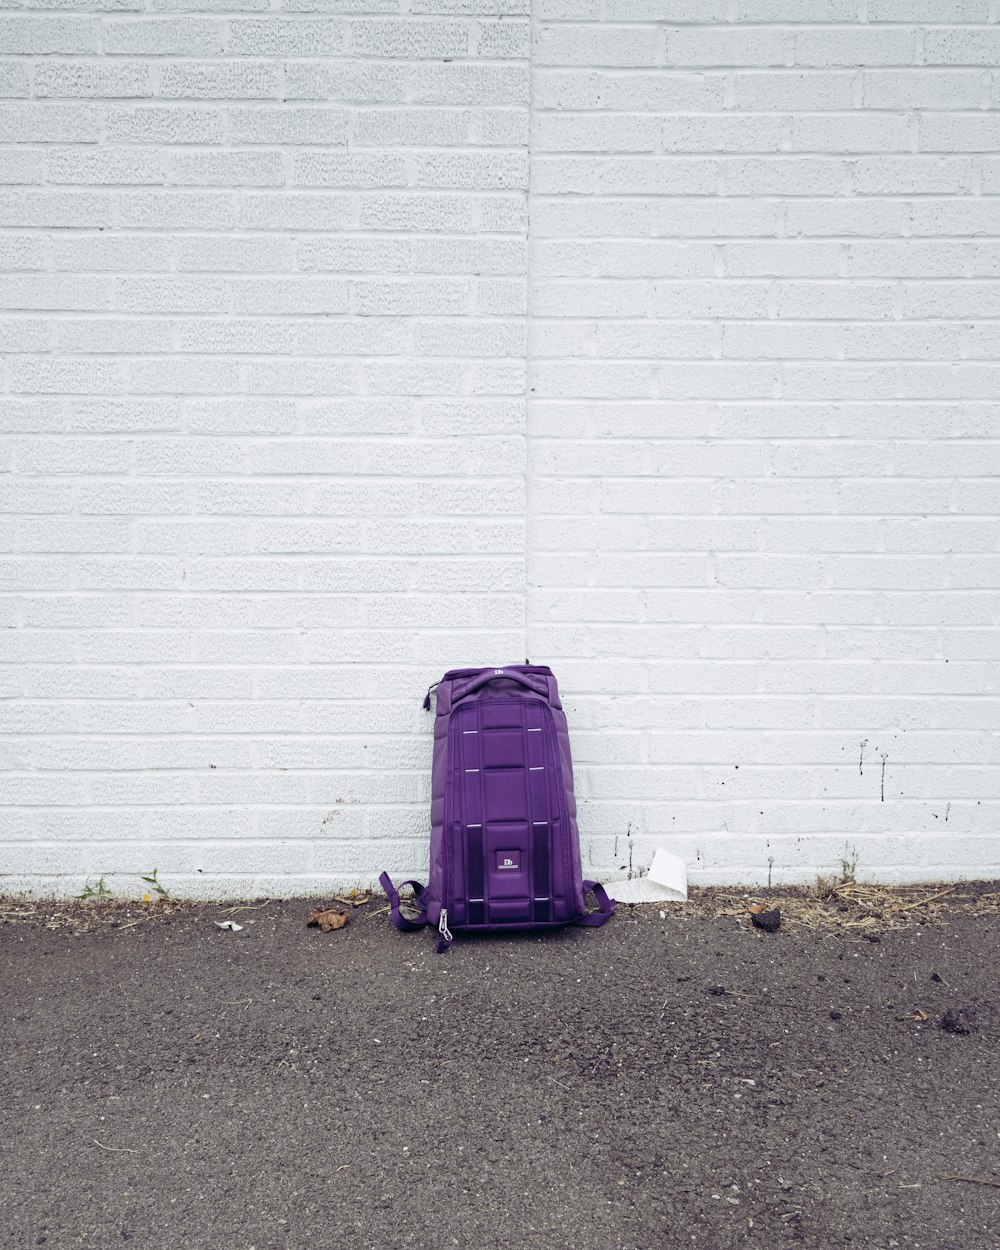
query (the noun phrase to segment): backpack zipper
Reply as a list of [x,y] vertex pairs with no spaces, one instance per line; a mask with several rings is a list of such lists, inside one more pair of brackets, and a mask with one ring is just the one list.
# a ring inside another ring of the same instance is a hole
[[[560,850],[564,876],[563,887],[567,892],[573,889],[573,873],[572,856],[569,845],[570,818],[565,793],[565,786],[560,786],[557,808],[560,825]],[[547,743],[553,765],[561,774],[562,762],[559,746],[559,737],[550,706],[546,705],[543,712],[543,720],[547,728]]]
[[447,908],[442,908],[440,913],[439,926],[439,937],[436,949],[437,953],[442,953],[449,947],[453,940],[453,936],[448,927],[447,922]]

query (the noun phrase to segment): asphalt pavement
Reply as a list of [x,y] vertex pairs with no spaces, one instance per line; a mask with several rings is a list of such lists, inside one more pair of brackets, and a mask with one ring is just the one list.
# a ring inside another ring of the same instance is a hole
[[377,900],[355,911],[347,927],[327,935],[303,925],[313,899],[234,912],[241,932],[220,930],[223,906],[124,910],[115,918],[48,929],[44,910],[0,928],[0,1247],[147,1247],[153,1250],[614,1250],[796,1246],[827,1250],[996,1250],[1000,1243],[1000,926],[996,916],[949,913],[945,922],[880,934],[790,926],[766,935],[742,919],[623,909],[606,928],[458,940],[440,957],[429,934],[395,933]]

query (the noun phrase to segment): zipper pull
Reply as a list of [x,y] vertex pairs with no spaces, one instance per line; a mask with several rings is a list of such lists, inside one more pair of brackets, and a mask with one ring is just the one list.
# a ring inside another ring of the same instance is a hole
[[453,941],[453,936],[448,927],[447,922],[447,909],[442,908],[438,925],[439,933],[439,937],[436,949],[436,953],[440,954],[447,950]]
[[422,704],[424,710],[429,712],[431,705],[431,694],[440,683],[436,682],[429,686]]

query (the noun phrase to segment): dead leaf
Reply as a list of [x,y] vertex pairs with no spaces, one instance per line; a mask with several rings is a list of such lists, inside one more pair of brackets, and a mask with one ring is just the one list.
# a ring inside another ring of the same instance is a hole
[[754,903],[749,906],[747,910],[753,915],[761,914],[767,909],[767,905],[763,903]]
[[312,911],[307,922],[308,927],[319,927],[322,932],[327,933],[344,927],[348,923],[349,914],[332,908],[317,908]]
[[931,1017],[924,1011],[922,1009],[916,1008],[913,1013],[916,1020],[920,1022],[925,1022]]

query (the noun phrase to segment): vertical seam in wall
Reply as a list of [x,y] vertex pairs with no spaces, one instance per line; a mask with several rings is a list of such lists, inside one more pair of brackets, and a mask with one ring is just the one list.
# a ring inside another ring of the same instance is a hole
[[531,577],[530,572],[533,532],[533,444],[531,420],[532,414],[532,287],[531,271],[533,152],[533,140],[535,117],[535,89],[533,69],[536,29],[535,0],[529,0],[528,97],[527,180],[525,225],[525,339],[524,484],[524,582],[523,601],[524,623],[524,654],[526,659],[531,659],[533,647],[530,599]]

